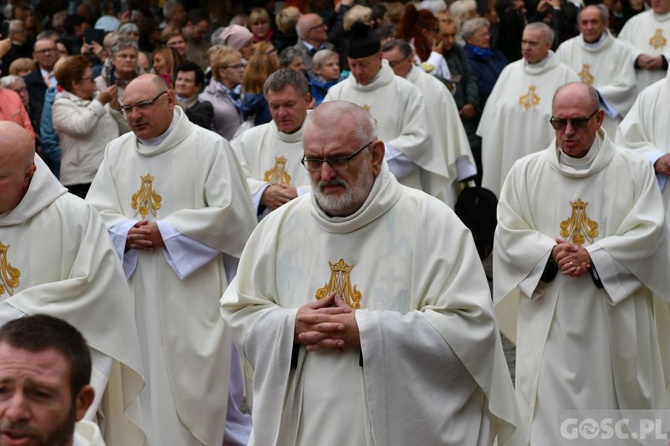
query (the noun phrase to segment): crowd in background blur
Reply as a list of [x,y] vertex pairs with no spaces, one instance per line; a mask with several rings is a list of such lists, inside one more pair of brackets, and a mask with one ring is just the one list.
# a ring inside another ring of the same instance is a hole
[[[220,2],[163,0],[153,2],[81,0],[60,1],[6,0],[1,5],[5,19],[0,47],[3,90],[15,92],[18,96],[3,92],[2,119],[13,119],[35,135],[37,150],[57,176],[71,168],[61,162],[71,150],[72,130],[53,120],[52,105],[59,111],[66,96],[74,99],[81,112],[97,97],[95,118],[75,138],[75,146],[89,146],[93,141],[103,145],[104,141],[88,132],[99,132],[98,119],[105,115],[118,119],[115,107],[122,98],[125,85],[141,73],[150,72],[161,76],[171,88],[176,88],[181,66],[186,62],[190,80],[198,89],[181,87],[177,92],[182,109],[209,102],[214,113],[196,119],[198,123],[229,139],[249,128],[272,120],[262,89],[267,76],[286,66],[306,75],[313,95],[312,108],[321,102],[329,88],[349,76],[346,52],[352,25],[359,21],[376,30],[382,45],[392,39],[404,39],[414,48],[416,64],[446,84],[453,95],[481,175],[481,140],[476,134],[479,117],[501,71],[509,63],[521,58],[522,33],[526,24],[541,20],[551,26],[555,36],[553,50],[566,40],[579,35],[578,13],[594,0],[426,0],[418,3],[363,0],[224,1]],[[91,74],[73,82],[88,81],[82,98],[57,79],[57,64],[67,56],[86,59]],[[615,37],[629,18],[650,8],[643,0],[606,0],[609,32]]]

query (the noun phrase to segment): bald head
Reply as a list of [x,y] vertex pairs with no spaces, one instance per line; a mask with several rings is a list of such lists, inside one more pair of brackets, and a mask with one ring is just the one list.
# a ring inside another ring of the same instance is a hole
[[0,156],[0,214],[10,211],[18,205],[26,193],[35,170],[34,159],[35,153],[33,140],[30,134],[18,124],[8,121],[0,121]]
[[22,126],[10,121],[0,121],[0,134],[3,136],[0,139],[0,153],[7,154],[21,160],[22,165],[27,166],[33,163],[34,155],[35,154],[33,140],[30,134]]
[[301,15],[296,25],[296,31],[300,39],[316,47],[327,40],[327,32],[328,28],[324,23],[323,19],[319,15],[312,13]]
[[155,94],[168,89],[167,83],[160,76],[153,74],[145,73],[132,80],[127,86],[124,92],[124,104],[126,95],[130,89],[131,93],[137,91],[144,91],[150,94]]
[[554,95],[552,102],[553,107],[556,103],[565,96],[566,97],[574,98],[578,103],[578,104],[591,110],[599,109],[600,101],[599,95],[596,89],[590,85],[582,82],[571,82],[559,87]]

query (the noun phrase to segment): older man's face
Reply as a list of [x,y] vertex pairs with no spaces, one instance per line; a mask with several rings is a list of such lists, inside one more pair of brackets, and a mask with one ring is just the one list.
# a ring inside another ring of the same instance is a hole
[[285,133],[293,133],[301,128],[306,116],[311,97],[309,93],[304,95],[299,95],[295,88],[289,85],[280,91],[268,90],[266,97],[273,120],[279,130]]
[[351,73],[359,84],[363,85],[367,85],[373,80],[380,70],[382,65],[381,60],[381,53],[370,56],[361,58],[348,58]]
[[585,85],[573,84],[559,91],[553,105],[553,115],[552,119],[558,144],[564,153],[575,158],[581,158],[587,154],[595,140],[597,131],[601,126],[603,118],[603,112],[598,110],[591,101]]
[[58,58],[58,50],[55,41],[48,39],[44,39],[36,42],[34,46],[33,58],[38,64],[42,68],[48,71],[51,71],[55,64]]
[[[351,129],[357,124],[345,119],[338,124],[325,129],[314,125],[307,127],[304,138],[305,159],[330,160],[356,155],[349,159],[347,167],[336,171],[328,162],[322,162],[320,170],[313,172],[309,172],[312,186],[315,197],[321,208],[332,216],[347,216],[353,214],[363,205],[369,194],[376,176],[380,171],[383,154],[374,161],[371,144],[373,141],[358,142]],[[367,149],[359,151],[363,146]]]
[[[123,97],[123,105],[126,109],[125,113],[129,126],[138,138],[146,140],[156,138],[165,132],[172,121],[175,104],[175,96],[173,91],[161,88],[149,79],[148,75],[144,75],[132,82],[126,87]],[[132,109],[127,108],[133,105]]]
[[599,40],[603,32],[607,29],[606,23],[602,20],[602,16],[598,8],[591,6],[592,7],[587,7],[580,13],[578,22],[580,31],[584,40],[587,42],[592,43]]

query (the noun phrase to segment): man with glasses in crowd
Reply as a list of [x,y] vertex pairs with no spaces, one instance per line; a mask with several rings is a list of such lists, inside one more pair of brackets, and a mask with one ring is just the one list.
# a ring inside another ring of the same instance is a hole
[[236,344],[254,371],[253,430],[250,445],[340,446],[388,445],[491,444],[497,433],[502,445],[512,433],[516,419],[514,397],[483,269],[469,231],[446,205],[422,192],[399,184],[384,160],[384,143],[377,138],[373,117],[361,107],[345,101],[323,103],[309,115],[305,124],[302,163],[308,172],[313,193],[298,198],[268,215],[250,238],[240,262],[239,273],[222,298],[222,314],[232,327]]
[[302,55],[306,70],[310,79],[315,78],[315,74],[312,67],[312,58],[315,53],[322,49],[334,50],[334,45],[328,41],[328,27],[321,16],[313,13],[301,15],[296,25],[296,31],[298,35],[298,41],[294,46]]
[[31,116],[35,116],[38,123],[40,121],[46,92],[49,87],[57,87],[57,81],[54,72],[54,68],[55,64],[58,59],[58,51],[56,43],[47,31],[38,35],[34,45],[33,58],[38,65],[37,69],[33,71],[24,77],[30,98]]
[[670,255],[664,209],[652,167],[647,160],[614,145],[600,129],[603,119],[597,91],[585,83],[570,83],[559,88],[553,99],[551,124],[557,137],[546,150],[525,157],[514,164],[503,187],[498,208],[498,223],[493,255],[494,301],[503,333],[516,342],[516,394],[524,428],[519,434],[519,444],[565,444],[560,428],[564,417],[598,415],[585,409],[664,409],[670,409],[665,378],[670,372],[668,365],[669,339],[658,330],[667,329],[670,292]]
[[184,446],[220,446],[224,440],[231,445],[245,445],[249,434],[249,418],[238,411],[242,390],[240,366],[226,327],[219,315],[218,301],[225,290],[243,247],[256,222],[247,186],[240,167],[228,143],[221,137],[190,122],[180,107],[176,107],[175,93],[156,75],[144,74],[130,82],[124,92],[121,108],[132,131],[110,142],[106,148],[103,161],[86,199],[99,210],[122,262],[134,299],[147,385],[139,395],[149,444]]

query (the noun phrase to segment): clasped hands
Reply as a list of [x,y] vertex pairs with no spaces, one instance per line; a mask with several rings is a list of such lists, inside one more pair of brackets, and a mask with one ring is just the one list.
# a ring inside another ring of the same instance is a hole
[[131,227],[126,238],[126,249],[137,249],[147,251],[152,251],[158,248],[165,246],[161,233],[156,222],[151,222],[144,220],[142,220]]
[[556,239],[557,244],[552,250],[551,254],[559,268],[564,275],[575,277],[581,276],[591,268],[591,259],[589,253],[583,247],[568,241],[561,239]]
[[355,310],[342,299],[333,292],[325,298],[300,307],[296,316],[294,337],[294,341],[306,347],[307,351],[312,352],[326,350],[338,353],[342,353],[345,349],[360,347],[359,331],[355,317]]

